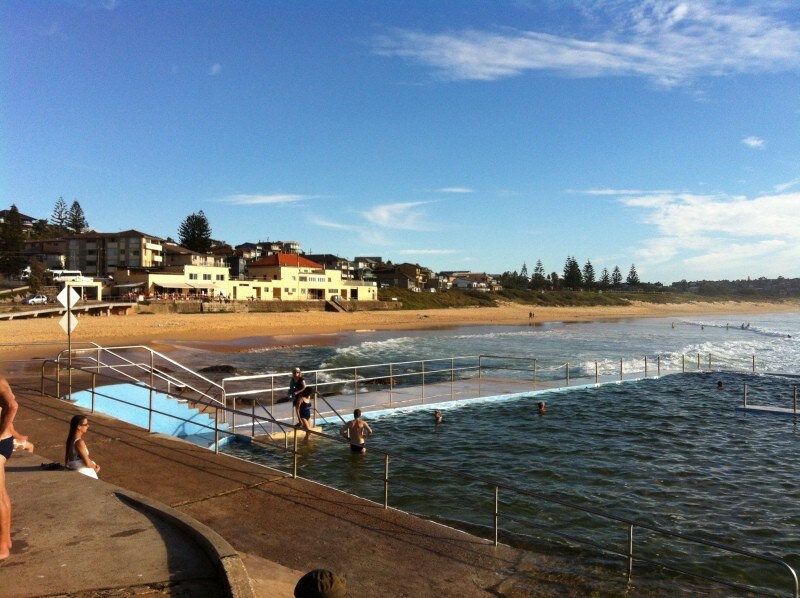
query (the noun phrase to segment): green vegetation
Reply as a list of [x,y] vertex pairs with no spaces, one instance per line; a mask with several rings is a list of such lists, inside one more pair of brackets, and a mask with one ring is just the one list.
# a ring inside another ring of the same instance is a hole
[[496,306],[503,302],[512,302],[524,305],[560,307],[588,306],[625,306],[635,302],[662,304],[676,304],[698,302],[745,301],[765,301],[780,302],[780,299],[761,294],[736,297],[729,294],[713,295],[700,295],[693,293],[661,292],[605,291],[538,291],[527,289],[506,289],[496,292],[478,292],[453,289],[441,292],[414,292],[394,287],[379,289],[379,300],[389,301],[395,298],[402,303],[403,309],[413,310],[470,307],[489,307]]

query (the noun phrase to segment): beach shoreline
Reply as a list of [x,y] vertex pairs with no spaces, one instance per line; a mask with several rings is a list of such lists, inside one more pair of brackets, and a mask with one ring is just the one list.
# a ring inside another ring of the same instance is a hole
[[[341,313],[320,311],[257,313],[161,314],[134,313],[117,316],[81,316],[72,335],[72,343],[94,342],[105,347],[143,345],[164,352],[195,346],[211,351],[226,352],[245,350],[256,340],[262,346],[309,345],[334,343],[337,335],[354,333],[393,330],[431,330],[464,326],[499,325],[523,325],[532,323],[593,321],[618,319],[717,316],[731,316],[731,326],[758,319],[759,314],[800,312],[800,301],[768,302],[728,302],[658,304],[635,302],[628,306],[540,307],[511,303],[490,307],[384,311],[364,311]],[[67,336],[54,317],[0,321],[0,360],[51,357],[66,346]]]

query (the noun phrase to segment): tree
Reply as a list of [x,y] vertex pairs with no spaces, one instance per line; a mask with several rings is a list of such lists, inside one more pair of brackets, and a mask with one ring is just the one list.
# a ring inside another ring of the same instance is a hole
[[65,231],[67,227],[67,223],[69,215],[69,211],[62,195],[57,201],[54,207],[50,220],[51,224],[57,228],[61,232]]
[[15,204],[10,207],[6,221],[0,227],[0,271],[11,277],[18,277],[25,265],[26,261],[23,251],[24,249],[24,235],[21,216]]
[[185,247],[193,251],[201,253],[207,253],[212,248],[211,231],[210,225],[203,211],[201,210],[197,213],[193,213],[185,218],[179,227],[178,232],[180,243]]
[[555,290],[559,289],[561,285],[561,282],[557,273],[553,271],[550,275],[550,281],[551,287],[554,291]]
[[599,288],[605,289],[611,286],[611,278],[607,268],[603,268],[599,282]]
[[537,262],[533,272],[533,276],[530,283],[530,288],[537,290],[541,290],[545,289],[548,285],[548,278],[543,267],[541,260],[537,260]]
[[46,219],[39,219],[34,222],[31,230],[30,237],[33,239],[45,239],[51,236],[51,226]]
[[563,286],[572,290],[580,290],[582,283],[582,276],[580,267],[574,256],[570,256],[566,259],[563,271]]
[[80,234],[88,229],[88,223],[86,220],[85,215],[78,201],[74,200],[70,208],[67,217],[66,228],[76,233]]
[[613,270],[611,278],[611,282],[612,286],[616,288],[620,286],[622,282],[622,277],[621,272],[618,266],[615,266]]
[[519,276],[525,279],[526,283],[529,277],[526,262],[523,262],[523,264],[519,274]]
[[590,260],[588,260],[584,266],[583,271],[583,283],[586,289],[590,289],[594,288],[595,284],[595,274],[593,266]]
[[633,287],[637,287],[641,284],[634,264],[632,264],[630,268],[629,273],[626,280],[627,284]]

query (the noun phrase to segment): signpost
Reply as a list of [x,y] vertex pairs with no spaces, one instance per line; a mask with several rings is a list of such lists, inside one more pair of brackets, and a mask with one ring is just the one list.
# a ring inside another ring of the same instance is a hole
[[71,310],[76,304],[80,298],[71,286],[67,283],[64,288],[57,296],[57,300],[62,306],[66,308],[66,311],[59,323],[63,330],[67,333],[68,343],[69,388],[70,398],[72,390],[72,362],[71,335],[78,323],[77,318],[74,317]]

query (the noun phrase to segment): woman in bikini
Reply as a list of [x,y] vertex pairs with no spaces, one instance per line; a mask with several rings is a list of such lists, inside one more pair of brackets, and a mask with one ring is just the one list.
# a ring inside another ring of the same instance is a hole
[[101,467],[89,458],[89,452],[83,437],[88,430],[90,424],[87,417],[81,414],[73,416],[70,425],[70,430],[66,443],[65,464],[68,469],[75,470],[87,476],[97,479]]

